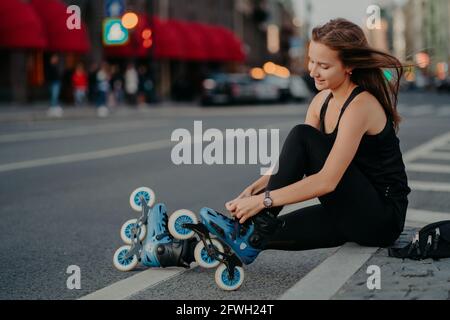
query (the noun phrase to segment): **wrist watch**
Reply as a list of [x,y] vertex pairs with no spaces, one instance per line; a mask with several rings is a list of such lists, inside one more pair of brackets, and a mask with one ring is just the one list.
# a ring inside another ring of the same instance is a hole
[[269,208],[272,207],[273,201],[271,197],[270,196],[270,192],[271,191],[267,190],[265,192],[265,197],[263,201],[264,206],[265,208]]

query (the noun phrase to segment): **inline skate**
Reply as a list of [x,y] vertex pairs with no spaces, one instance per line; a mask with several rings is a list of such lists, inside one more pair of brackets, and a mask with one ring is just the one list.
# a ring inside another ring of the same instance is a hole
[[218,267],[215,273],[215,281],[218,286],[225,290],[236,290],[241,286],[244,280],[244,273],[243,264],[249,264],[253,262],[258,255],[263,249],[269,236],[274,233],[281,223],[273,216],[268,212],[263,212],[248,220],[244,224],[240,224],[238,220],[231,219],[220,213],[210,208],[205,207],[200,210],[200,223],[194,213],[181,210],[174,212],[170,217],[168,223],[168,229],[173,236],[178,239],[188,239],[197,234],[200,240],[195,247],[194,254],[195,261],[201,266],[207,268],[213,268]]
[[192,251],[196,243],[195,239],[177,240],[172,237],[167,228],[168,219],[166,206],[162,203],[155,204],[155,193],[150,189],[146,187],[141,187],[133,191],[130,196],[130,204],[133,210],[141,212],[141,216],[137,219],[131,219],[125,222],[120,231],[120,236],[126,245],[122,246],[116,250],[113,259],[113,263],[116,268],[121,271],[129,271],[134,269],[140,262],[147,267],[157,267],[180,266],[189,268],[192,261]]

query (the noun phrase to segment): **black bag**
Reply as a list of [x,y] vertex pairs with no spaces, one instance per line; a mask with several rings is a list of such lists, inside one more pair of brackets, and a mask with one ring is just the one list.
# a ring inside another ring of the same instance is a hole
[[417,260],[431,258],[435,260],[437,259],[450,257],[450,220],[446,220],[428,224],[414,234],[413,239],[407,242],[405,242],[401,246],[401,241],[389,248],[389,257],[406,258]]

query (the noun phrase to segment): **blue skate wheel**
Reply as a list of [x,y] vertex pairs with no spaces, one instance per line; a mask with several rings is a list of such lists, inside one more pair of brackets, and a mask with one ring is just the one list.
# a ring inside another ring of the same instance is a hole
[[116,251],[113,257],[113,263],[116,268],[117,269],[124,272],[133,270],[137,265],[138,263],[138,259],[136,255],[127,259],[125,259],[125,257],[131,248],[131,246],[127,245],[125,245],[116,250]]
[[189,239],[194,235],[194,231],[189,229],[182,226],[187,223],[192,224],[198,224],[198,218],[192,211],[184,209],[180,209],[171,214],[168,221],[168,228],[171,235],[175,238],[180,240]]
[[242,267],[236,266],[234,270],[234,275],[233,279],[229,279],[229,274],[225,264],[220,264],[215,273],[215,281],[218,286],[222,289],[228,291],[237,290],[242,284],[244,280],[244,271]]
[[[220,262],[209,255],[206,248],[205,247],[204,243],[201,241],[197,243],[197,244],[194,251],[194,257],[197,263],[201,266],[205,268],[212,268],[217,267],[220,263]],[[208,243],[208,245],[212,245],[218,250],[221,252],[224,252],[224,249],[222,245],[219,241],[215,239],[211,239],[211,244]],[[218,256],[221,257],[221,255]]]
[[[126,221],[121,228],[120,232],[120,236],[124,243],[131,245],[133,241],[133,228],[136,228],[137,226],[138,219],[131,219],[127,221]],[[145,239],[146,233],[146,227],[145,225],[141,225],[141,229],[138,235],[138,237],[139,241],[143,241]]]
[[142,211],[142,205],[140,200],[140,196],[143,196],[149,207],[153,206],[155,202],[155,193],[150,188],[144,187],[139,187],[132,192],[129,199],[130,205],[132,209],[139,212]]

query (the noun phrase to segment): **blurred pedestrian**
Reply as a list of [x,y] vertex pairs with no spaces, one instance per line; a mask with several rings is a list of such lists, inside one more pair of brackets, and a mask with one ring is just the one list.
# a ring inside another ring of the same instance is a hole
[[138,95],[138,105],[141,107],[145,106],[149,100],[153,89],[153,83],[147,68],[145,65],[141,65],[138,72],[139,76]]
[[109,111],[107,103],[107,99],[110,88],[110,81],[109,64],[106,62],[102,62],[101,66],[97,74],[97,99],[96,103],[97,107],[97,115],[100,117],[105,117],[109,115]]
[[86,95],[88,83],[87,75],[85,71],[84,66],[82,63],[78,63],[76,67],[75,71],[72,77],[72,84],[74,92],[74,96],[75,104],[76,106],[80,106],[84,104],[86,99]]
[[62,117],[63,113],[63,109],[60,105],[60,97],[62,78],[63,73],[60,58],[57,54],[53,54],[50,58],[50,65],[49,65],[47,78],[49,83],[50,89],[50,107],[48,111],[48,116],[53,117]]
[[118,65],[113,65],[111,69],[111,81],[110,85],[112,90],[112,97],[113,105],[123,104],[124,95],[124,91],[123,88],[124,82],[123,77],[120,71],[120,69]]
[[129,63],[126,70],[125,75],[125,90],[126,96],[128,103],[132,105],[136,105],[136,98],[138,90],[139,84],[139,78],[138,73],[134,65],[135,64]]
[[94,104],[96,103],[97,95],[97,73],[99,68],[98,63],[94,62],[90,65],[89,69],[88,78],[88,99],[90,103]]

